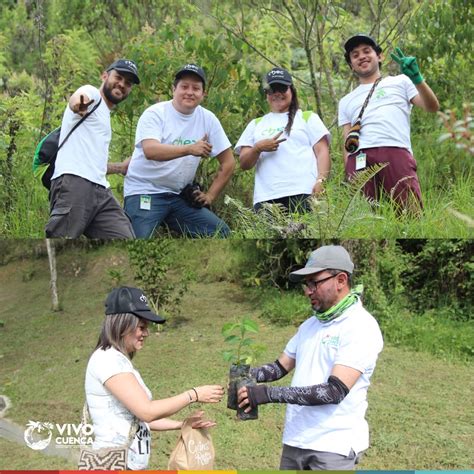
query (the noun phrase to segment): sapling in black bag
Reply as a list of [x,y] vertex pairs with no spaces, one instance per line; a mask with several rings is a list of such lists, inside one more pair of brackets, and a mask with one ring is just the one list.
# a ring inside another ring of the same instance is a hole
[[74,131],[82,124],[84,120],[94,112],[99,106],[102,100],[101,98],[98,103],[94,106],[92,110],[83,116],[73,127],[61,143],[59,143],[61,130],[61,126],[55,129],[44,137],[37,145],[33,159],[33,173],[36,178],[40,178],[44,187],[45,187],[49,190],[51,186],[51,179],[54,173],[55,165],[57,154],[61,148]]

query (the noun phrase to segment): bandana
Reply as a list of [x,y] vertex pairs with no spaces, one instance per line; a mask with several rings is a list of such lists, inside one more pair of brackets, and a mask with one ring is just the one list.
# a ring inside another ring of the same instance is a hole
[[320,322],[325,323],[331,321],[336,318],[343,314],[348,308],[357,302],[362,294],[363,290],[363,285],[358,285],[352,289],[351,289],[350,293],[335,305],[330,308],[324,312],[319,312],[315,310],[313,314]]

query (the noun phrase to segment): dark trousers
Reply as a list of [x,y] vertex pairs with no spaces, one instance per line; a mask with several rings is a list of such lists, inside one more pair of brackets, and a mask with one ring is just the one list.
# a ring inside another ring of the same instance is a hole
[[135,237],[131,224],[119,203],[112,194],[111,190],[75,175],[65,174],[51,181],[50,200],[50,217],[45,229],[47,238],[63,237],[68,238],[77,238],[84,234],[87,238],[104,239],[127,239]]
[[274,204],[279,204],[283,206],[287,211],[292,212],[304,212],[310,210],[310,207],[307,200],[310,196],[309,194],[298,194],[300,195],[288,196],[267,201],[259,202],[254,205],[254,209],[256,212],[260,210],[265,203]]
[[356,465],[359,461],[360,457],[352,449],[348,456],[329,452],[317,451],[289,446],[284,444],[281,457],[280,470],[354,470]]
[[356,157],[361,152],[366,153],[366,167],[376,164],[383,163],[389,163],[386,167],[376,174],[376,176],[366,183],[363,190],[366,197],[370,200],[377,201],[380,196],[380,190],[383,190],[402,209],[418,210],[422,208],[422,201],[420,185],[418,179],[417,172],[417,165],[415,160],[411,153],[406,149],[394,147],[378,147],[364,149],[349,155],[347,161],[345,169],[347,178],[351,179],[355,175]]

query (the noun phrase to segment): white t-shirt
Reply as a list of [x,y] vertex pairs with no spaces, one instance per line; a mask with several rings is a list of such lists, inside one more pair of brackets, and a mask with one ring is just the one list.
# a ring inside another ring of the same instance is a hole
[[[284,131],[280,137],[288,139],[281,143],[276,152],[262,152],[255,166],[254,204],[274,199],[301,194],[311,194],[318,175],[316,158],[312,147],[325,136],[329,143],[330,133],[317,114],[312,113],[307,122],[303,119],[302,110],[297,110],[289,137]],[[236,153],[240,154],[241,147],[246,146],[252,147],[260,140],[272,137],[285,129],[288,119],[288,113],[275,113],[271,112],[259,120],[252,120],[247,126],[237,143],[235,149]]]
[[[70,174],[82,177],[94,183],[107,187],[109,186],[106,177],[109,148],[112,133],[110,119],[110,110],[103,99],[98,108],[89,116],[83,122],[71,135],[58,152],[55,164],[55,171],[52,180],[64,174]],[[60,144],[75,124],[82,118],[80,115],[73,113],[68,104],[63,116],[60,138]],[[91,85],[85,85],[78,89],[75,93],[84,93],[89,99],[94,101],[87,110],[91,111],[101,98],[99,90]]]
[[142,114],[138,122],[135,140],[135,147],[131,162],[124,183],[124,195],[151,194],[170,192],[178,195],[185,186],[193,181],[201,159],[200,157],[189,155],[168,161],[161,161],[150,160],[145,157],[142,146],[142,141],[146,139],[154,139],[163,144],[182,145],[191,144],[201,140],[206,133],[212,146],[211,156],[215,156],[228,149],[231,145],[217,117],[211,111],[199,106],[189,115],[178,112],[170,100],[152,105]]
[[[418,93],[416,88],[407,76],[403,75],[384,77],[376,87],[370,99],[362,117],[362,126],[360,136],[359,148],[392,147],[399,147],[411,151],[410,128],[410,115],[412,107],[411,101]],[[362,84],[340,100],[338,112],[338,123],[340,127],[346,124],[353,125],[356,120],[373,84]]]
[[[110,378],[117,374],[130,372],[134,374],[140,384],[144,389],[149,399],[152,398],[150,390],[147,388],[140,375],[134,368],[131,362],[125,355],[113,348],[105,350],[100,349],[96,350],[89,359],[86,371],[85,384],[86,398],[93,424],[95,440],[93,444],[93,449],[120,446],[127,444],[131,425],[134,418],[133,414],[118,401],[103,384]],[[139,426],[128,452],[128,467],[133,470],[146,469],[149,463],[151,438],[148,424],[140,421]]]
[[383,340],[377,321],[364,309],[359,301],[347,309],[341,316],[323,325],[315,316],[307,320],[299,327],[297,334],[287,343],[284,353],[294,359],[296,363],[291,386],[309,386],[326,382],[334,365],[339,364],[353,368],[363,373],[341,403],[316,406],[287,405],[285,428],[282,443],[299,448],[336,453],[347,456],[352,448],[357,454],[369,447],[369,431],[365,416],[367,405],[367,391],[370,384],[369,380],[375,368],[377,358],[383,346]]

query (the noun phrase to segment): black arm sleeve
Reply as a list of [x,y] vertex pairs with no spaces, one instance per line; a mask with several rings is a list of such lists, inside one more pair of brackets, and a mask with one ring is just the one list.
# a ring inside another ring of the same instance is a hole
[[330,376],[326,383],[303,387],[275,387],[263,385],[249,386],[247,388],[249,400],[252,407],[262,404],[269,403],[286,403],[310,406],[330,404],[339,404],[346,396],[349,392],[348,388],[340,379],[335,376]]
[[257,382],[271,382],[280,379],[285,376],[288,372],[281,364],[278,359],[272,363],[266,364],[260,367],[252,368],[250,372]]

